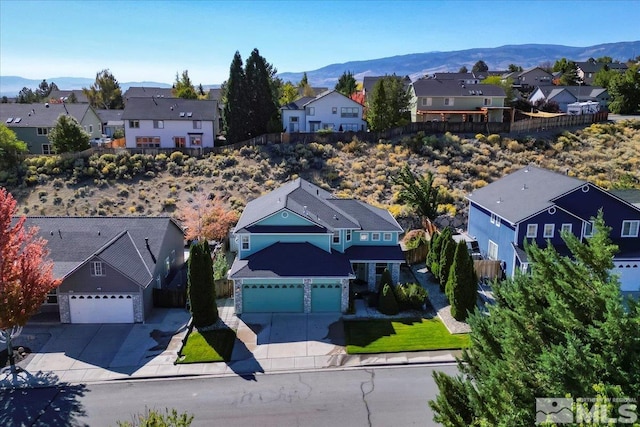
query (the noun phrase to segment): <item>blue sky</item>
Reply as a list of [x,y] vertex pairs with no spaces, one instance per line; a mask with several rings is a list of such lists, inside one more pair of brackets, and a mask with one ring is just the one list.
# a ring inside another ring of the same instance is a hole
[[245,60],[253,48],[258,48],[263,56],[281,72],[296,72],[314,70],[329,64],[422,52],[445,51],[528,43],[544,43],[580,46],[640,39],[640,1],[549,1],[545,0],[479,1],[431,1],[423,0],[401,1],[314,1],[310,0],[280,1],[219,0],[215,1],[126,1],[122,0],[54,1],[0,0],[0,76],[16,75],[35,79],[59,77],[93,77],[99,71],[107,67],[120,82],[137,81],[174,82],[176,73],[188,70],[193,83],[218,84],[228,77],[230,63],[237,49]]

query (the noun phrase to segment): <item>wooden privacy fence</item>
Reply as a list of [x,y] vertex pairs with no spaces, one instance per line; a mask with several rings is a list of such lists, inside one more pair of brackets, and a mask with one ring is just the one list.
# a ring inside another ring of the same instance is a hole
[[425,262],[429,249],[429,245],[425,243],[413,249],[403,250],[404,252],[406,263],[410,265],[422,262]]
[[496,260],[474,260],[474,269],[479,280],[485,278],[492,280],[501,276],[501,272],[500,261]]
[[233,282],[229,280],[225,279],[218,279],[220,280],[215,280],[215,284],[216,298],[229,298],[233,296]]
[[606,121],[608,120],[608,112],[604,111],[596,114],[576,115],[564,115],[553,117],[526,119],[511,123],[511,133],[538,132],[550,129],[563,128],[588,124]]

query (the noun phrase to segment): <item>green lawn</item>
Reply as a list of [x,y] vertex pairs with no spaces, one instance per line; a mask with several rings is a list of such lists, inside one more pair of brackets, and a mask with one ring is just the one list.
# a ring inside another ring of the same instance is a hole
[[230,361],[234,343],[236,339],[236,334],[234,330],[228,329],[216,330],[200,332],[193,330],[189,333],[187,340],[183,347],[178,354],[177,364]]
[[429,350],[460,349],[469,346],[470,340],[468,334],[450,334],[440,320],[435,319],[416,319],[390,320],[379,319],[373,320],[357,320],[344,322],[347,354],[384,353]]

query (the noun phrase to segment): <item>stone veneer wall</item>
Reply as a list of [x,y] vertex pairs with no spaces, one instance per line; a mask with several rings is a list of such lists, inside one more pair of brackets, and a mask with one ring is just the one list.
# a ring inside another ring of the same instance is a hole
[[312,279],[308,278],[307,279],[303,279],[304,288],[304,292],[303,296],[304,300],[304,313],[307,314],[311,313],[312,309],[312,291],[311,287],[312,283]]
[[375,291],[376,285],[376,264],[374,263],[368,263],[367,266],[368,271],[367,274],[368,290],[371,291]]
[[341,312],[345,314],[348,310],[349,300],[349,279],[342,279],[341,282],[342,287],[341,300]]
[[243,283],[242,279],[234,279],[234,307],[236,314],[242,314],[242,310],[243,304],[242,296],[243,292],[242,291]]
[[134,314],[134,322],[136,323],[140,323],[144,322],[144,310],[142,300],[142,298],[140,294],[134,294],[136,295],[132,295],[132,299]]
[[58,299],[60,319],[61,323],[71,323],[70,315],[70,311],[69,294],[58,294]]

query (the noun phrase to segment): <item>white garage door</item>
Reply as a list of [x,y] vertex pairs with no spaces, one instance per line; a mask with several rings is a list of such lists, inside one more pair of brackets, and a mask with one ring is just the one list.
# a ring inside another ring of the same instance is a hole
[[71,323],[134,323],[133,299],[131,295],[121,294],[123,295],[87,294],[72,294],[69,299],[70,305],[70,313]]
[[640,262],[634,262],[614,261],[614,273],[618,275],[622,291],[640,291]]

